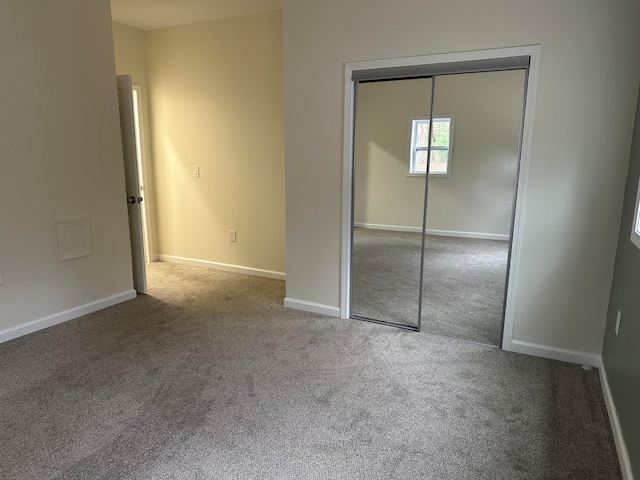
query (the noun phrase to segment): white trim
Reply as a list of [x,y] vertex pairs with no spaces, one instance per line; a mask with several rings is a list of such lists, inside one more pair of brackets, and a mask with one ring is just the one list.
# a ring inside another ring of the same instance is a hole
[[422,227],[406,226],[389,225],[379,224],[375,224],[358,222],[354,222],[354,226],[358,228],[371,229],[402,232],[422,233]]
[[[481,239],[507,241],[509,240],[509,235],[477,232],[451,231],[447,230],[426,229],[426,234],[430,235],[452,237]],[[421,227],[374,224],[358,222],[354,222],[354,226],[359,228],[383,230],[388,231],[406,232],[421,233]]]
[[[420,115],[418,116],[409,116],[409,129],[408,152],[408,156],[406,170],[406,177],[420,177],[424,178],[426,172],[411,172],[415,158],[415,154],[416,150],[414,134],[414,122],[422,120],[430,121],[429,115]],[[449,131],[449,143],[447,147],[447,169],[446,173],[438,173],[430,172],[429,175],[430,179],[437,178],[446,178],[451,177],[451,165],[453,156],[452,152],[453,148],[453,143],[455,118],[454,114],[435,115],[432,117],[436,120],[441,119],[448,119],[450,128]],[[435,150],[435,147],[430,150]]]
[[309,312],[321,314],[333,317],[341,317],[341,312],[339,308],[328,305],[320,304],[301,300],[293,299],[288,297],[284,299],[284,305],[285,307]]
[[[79,216],[79,217],[59,219],[56,220],[59,251],[59,258],[61,262],[92,255],[92,247],[91,224],[89,216]],[[69,249],[67,242],[67,228],[80,227],[81,234],[68,233],[75,236],[75,249]]]
[[530,66],[528,71],[525,100],[519,170],[518,186],[516,194],[517,201],[513,204],[515,208],[511,247],[511,260],[509,268],[509,275],[505,305],[505,316],[503,330],[502,349],[511,351],[515,318],[515,312],[517,301],[517,293],[522,243],[524,233],[525,204],[532,144],[534,120],[540,64],[541,46],[524,47],[530,56]]
[[427,229],[426,232],[429,235],[443,236],[452,237],[469,238],[490,240],[509,241],[509,235],[477,232],[473,232],[451,231],[443,230]]
[[624,480],[633,480],[633,476],[631,464],[627,448],[624,439],[614,400],[609,386],[608,379],[604,363],[600,356],[600,365],[598,366],[603,394],[615,443],[622,474]]
[[0,343],[4,342],[47,328],[76,318],[135,298],[137,294],[133,289],[124,292],[78,306],[52,315],[0,331]]
[[582,365],[587,365],[598,368],[601,364],[600,355],[584,352],[531,343],[518,340],[511,340],[511,352],[518,353],[552,359]]
[[[138,159],[141,170],[138,176],[142,178],[142,183],[144,187],[144,191],[140,193],[144,200],[141,204],[142,216],[143,239],[146,258],[146,262],[152,262],[151,258],[155,258],[153,250],[153,243],[151,223],[151,209],[152,201],[150,191],[154,189],[150,188],[149,180],[151,177],[148,166],[145,133],[145,119],[143,103],[143,93],[141,85],[132,84],[132,90],[136,90],[137,103],[135,107],[138,115],[138,132],[139,136],[138,140],[140,148],[140,158]],[[134,129],[135,127],[135,116],[134,118]]]
[[517,200],[515,206],[510,268],[505,309],[505,317],[502,349],[511,350],[519,272],[521,247],[524,228],[524,216],[533,131],[533,124],[540,64],[541,45],[526,46],[411,57],[345,63],[344,80],[343,189],[342,227],[341,290],[340,306],[342,318],[348,318],[350,307],[350,273],[351,251],[352,192],[353,172],[352,168],[354,113],[355,104],[354,83],[351,79],[352,71],[391,67],[445,63],[508,57],[529,56],[530,60],[525,96],[525,104],[518,183]]
[[207,268],[255,276],[281,280],[286,280],[286,274],[282,272],[272,271],[237,265],[202,260],[161,254],[156,257],[158,261],[172,263],[197,266]]
[[[492,49],[447,53],[408,57],[402,57],[379,60],[371,60],[346,63],[352,72],[358,70],[367,70],[383,68],[425,65],[445,63],[460,62],[524,56],[531,56],[533,51],[540,48],[540,45],[532,45],[528,46],[510,47]],[[351,80],[351,75],[348,76],[349,80]]]
[[352,219],[353,191],[353,173],[352,162],[354,143],[355,95],[355,85],[351,78],[352,72],[355,68],[355,64],[345,64],[343,129],[343,180],[342,203],[342,230],[341,263],[340,304],[340,317],[346,320],[349,316],[351,291],[350,274],[351,259]]

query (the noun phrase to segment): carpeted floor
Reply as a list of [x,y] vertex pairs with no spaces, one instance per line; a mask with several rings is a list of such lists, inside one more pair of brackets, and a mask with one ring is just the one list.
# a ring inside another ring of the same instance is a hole
[[[508,243],[503,241],[448,237],[430,235],[426,236],[422,330],[430,332],[497,346],[501,344],[502,323],[508,249]],[[356,228],[354,232],[352,279],[352,311],[354,315],[413,326],[417,326],[420,267],[421,233],[415,233]]]
[[445,479],[621,479],[597,371],[585,371],[579,366],[506,352],[494,348],[352,320],[341,320],[282,308],[285,282],[159,262],[148,269],[151,294],[0,345],[0,477],[4,479]]

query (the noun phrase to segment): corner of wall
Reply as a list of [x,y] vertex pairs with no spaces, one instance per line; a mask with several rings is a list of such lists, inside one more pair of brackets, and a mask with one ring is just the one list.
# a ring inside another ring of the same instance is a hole
[[614,399],[609,384],[606,369],[603,359],[599,356],[599,363],[598,367],[600,375],[600,379],[604,398],[614,439],[622,473],[624,480],[633,480],[634,478],[629,455],[624,438]]

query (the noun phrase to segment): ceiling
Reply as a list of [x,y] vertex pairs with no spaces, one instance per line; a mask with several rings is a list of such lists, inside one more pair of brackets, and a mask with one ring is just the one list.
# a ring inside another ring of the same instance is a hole
[[201,22],[218,19],[239,16],[261,13],[282,9],[282,0],[111,0],[112,21],[131,26],[142,30],[146,30]]

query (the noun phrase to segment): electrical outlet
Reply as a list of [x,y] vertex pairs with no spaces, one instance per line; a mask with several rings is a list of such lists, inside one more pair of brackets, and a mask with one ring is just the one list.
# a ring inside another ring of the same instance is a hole
[[507,201],[507,209],[508,211],[512,211],[513,207],[513,202],[511,201]]
[[366,201],[366,197],[364,193],[363,192],[360,196],[360,200],[361,202],[365,202]]
[[616,337],[619,333],[621,318],[621,313],[618,309],[617,314],[615,327],[615,331]]
[[236,242],[236,230],[230,230],[229,233],[229,241],[232,242]]
[[0,269],[0,285],[4,285],[4,279],[1,267]]
[[199,178],[200,177],[200,173],[199,166],[193,166],[193,175],[195,178]]

